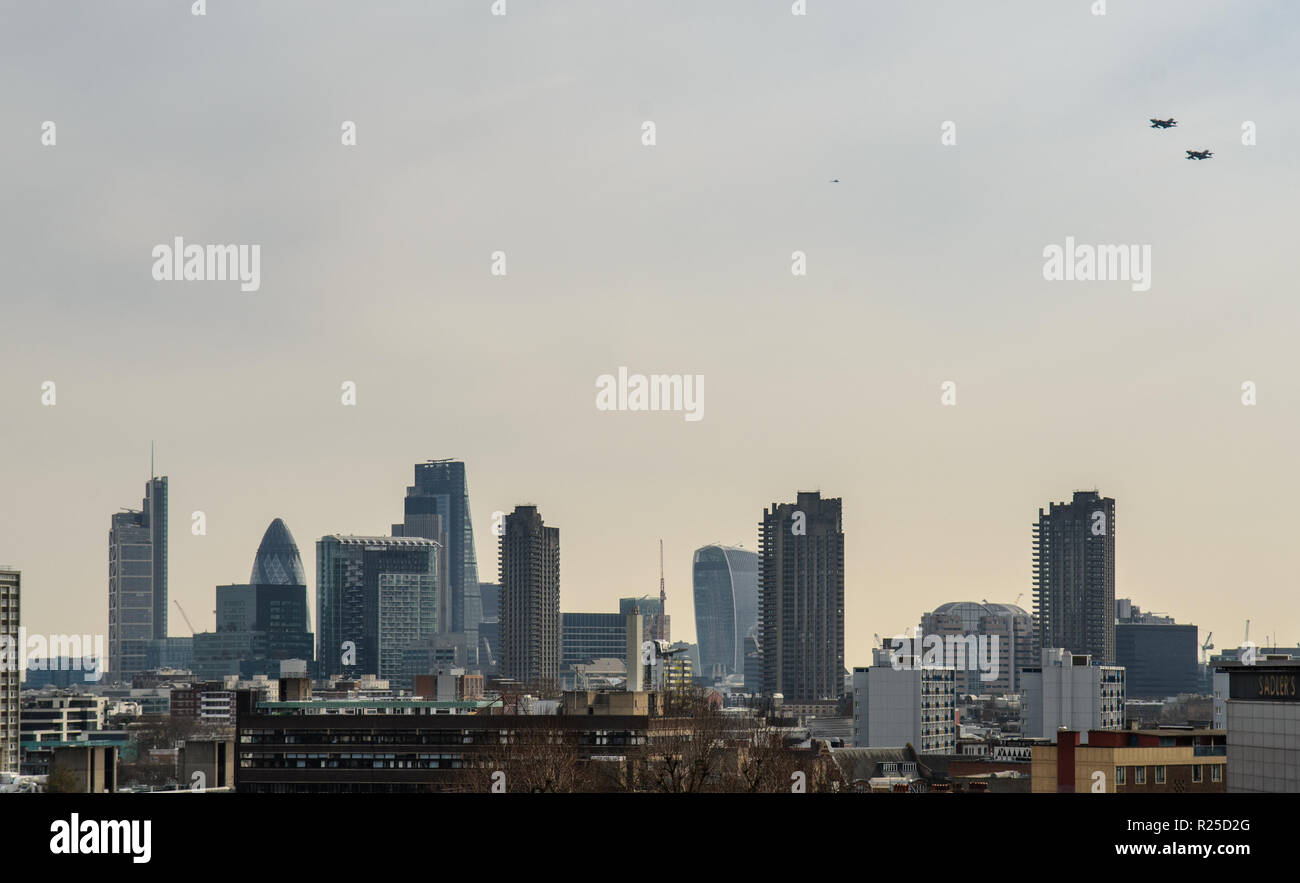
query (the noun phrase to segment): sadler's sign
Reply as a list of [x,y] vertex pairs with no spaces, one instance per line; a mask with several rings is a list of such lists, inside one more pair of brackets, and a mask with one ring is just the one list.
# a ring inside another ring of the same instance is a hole
[[1300,670],[1272,671],[1254,669],[1231,672],[1229,698],[1234,700],[1293,702],[1300,701]]

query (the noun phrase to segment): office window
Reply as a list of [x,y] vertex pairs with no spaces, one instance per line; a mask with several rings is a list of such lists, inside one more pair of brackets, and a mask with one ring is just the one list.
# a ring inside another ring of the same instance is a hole
[[1203,770],[1202,765],[1192,765],[1191,769],[1192,775],[1192,783],[1200,783],[1203,779]]
[[1222,782],[1223,765],[1211,765],[1211,782]]
[[1155,784],[1164,784],[1166,780],[1166,767],[1163,765],[1159,765],[1155,767]]
[[1115,780],[1117,785],[1126,785],[1126,768],[1122,766],[1117,766],[1115,770]]
[[1134,784],[1139,785],[1144,785],[1146,782],[1146,767],[1144,766],[1134,767],[1135,773],[1134,780]]

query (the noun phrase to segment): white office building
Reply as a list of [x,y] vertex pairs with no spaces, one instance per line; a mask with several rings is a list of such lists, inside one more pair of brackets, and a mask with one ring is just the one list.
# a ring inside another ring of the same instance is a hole
[[855,747],[902,747],[909,744],[920,754],[938,754],[955,753],[957,737],[956,708],[956,670],[952,667],[922,666],[920,656],[900,656],[897,667],[892,661],[889,649],[876,649],[874,653],[874,665],[868,668],[858,667],[852,671],[853,704],[853,743]]
[[1095,665],[1090,655],[1072,654],[1062,648],[1048,648],[1041,652],[1041,668],[1024,670],[1022,681],[1024,690],[1021,711],[1022,736],[1032,738],[1053,738],[1059,729],[1068,729],[1081,733],[1086,740],[1087,731],[1100,729],[1117,730],[1124,727],[1125,691],[1125,668],[1118,666]]
[[71,742],[85,738],[87,734],[105,730],[109,701],[108,697],[89,695],[29,695],[22,700],[21,734],[23,742]]

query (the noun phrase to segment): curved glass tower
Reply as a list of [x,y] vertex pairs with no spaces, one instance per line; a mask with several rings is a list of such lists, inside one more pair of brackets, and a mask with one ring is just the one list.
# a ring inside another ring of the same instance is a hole
[[275,518],[268,527],[258,548],[249,581],[249,585],[306,585],[305,573],[296,542],[284,522],[279,518]]
[[758,617],[758,557],[756,553],[737,547],[711,545],[700,548],[694,553],[693,582],[696,630],[699,647],[701,673],[708,678],[744,673],[744,638],[756,634]]

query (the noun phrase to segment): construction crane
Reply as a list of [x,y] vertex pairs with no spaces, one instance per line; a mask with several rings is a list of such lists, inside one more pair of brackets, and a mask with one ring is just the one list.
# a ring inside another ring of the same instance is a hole
[[1201,665],[1204,666],[1207,664],[1207,651],[1216,648],[1212,642],[1212,631],[1207,634],[1206,641],[1201,646]]
[[195,630],[188,617],[177,599],[173,599],[184,620],[191,631],[192,635],[195,634]]

